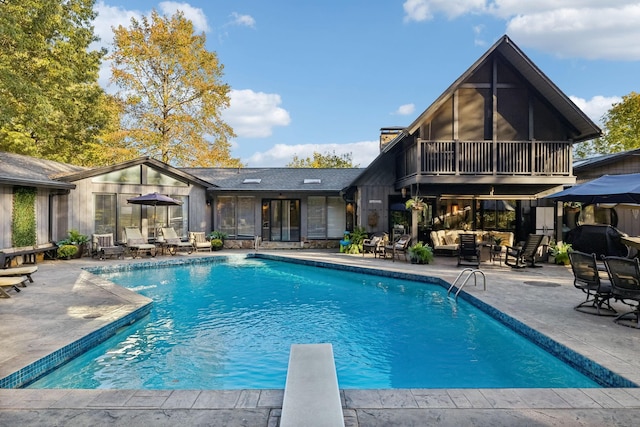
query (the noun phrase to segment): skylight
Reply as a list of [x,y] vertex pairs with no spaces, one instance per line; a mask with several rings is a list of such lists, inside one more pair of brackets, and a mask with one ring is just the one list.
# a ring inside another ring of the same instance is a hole
[[245,178],[243,181],[244,184],[251,184],[249,183],[257,184],[261,183],[261,178]]
[[319,184],[321,183],[321,179],[313,178],[306,178],[308,179],[304,179],[304,184]]

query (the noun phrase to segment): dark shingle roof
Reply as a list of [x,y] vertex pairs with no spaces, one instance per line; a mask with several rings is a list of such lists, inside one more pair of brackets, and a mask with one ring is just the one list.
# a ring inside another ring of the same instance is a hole
[[575,172],[597,166],[602,166],[610,163],[614,163],[619,160],[623,159],[626,157],[636,156],[640,155],[640,149],[635,149],[626,151],[607,154],[584,159],[578,159],[574,161],[573,166]]
[[71,173],[86,170],[86,168],[28,156],[5,152],[0,152],[0,183],[5,184],[64,189],[70,189],[75,188],[74,184],[59,181],[55,178],[62,174]]
[[[344,168],[326,169],[304,168],[180,168],[185,172],[216,185],[215,190],[252,191],[339,191],[349,187],[356,177],[360,175],[364,169],[360,168]],[[305,179],[314,181],[305,184]],[[251,181],[245,183],[246,178]]]

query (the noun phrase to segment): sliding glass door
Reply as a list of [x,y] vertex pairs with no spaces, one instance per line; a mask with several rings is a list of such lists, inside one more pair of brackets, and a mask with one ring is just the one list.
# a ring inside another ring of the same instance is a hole
[[262,236],[263,240],[272,241],[293,242],[300,241],[300,199],[278,199],[276,200],[264,200],[262,206],[262,217],[263,229]]

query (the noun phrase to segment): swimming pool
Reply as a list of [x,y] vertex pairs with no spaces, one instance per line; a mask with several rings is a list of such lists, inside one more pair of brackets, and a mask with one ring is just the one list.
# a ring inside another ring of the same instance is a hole
[[197,389],[280,389],[284,387],[290,344],[330,341],[333,345],[340,388],[435,388],[598,387],[597,383],[578,372],[468,303],[447,298],[446,289],[436,284],[252,258],[230,258],[229,262],[195,264],[151,269],[147,268],[105,273],[103,277],[153,298],[154,306],[149,316],[120,331],[113,337],[31,385],[35,388]]

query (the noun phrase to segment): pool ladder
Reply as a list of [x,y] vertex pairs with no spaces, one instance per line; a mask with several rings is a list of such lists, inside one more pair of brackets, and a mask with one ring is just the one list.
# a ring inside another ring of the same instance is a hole
[[459,274],[449,288],[447,292],[448,297],[452,290],[458,283],[461,279],[462,282],[455,293],[455,299],[457,300],[458,295],[469,280],[472,276],[474,279],[474,286],[477,286],[477,275],[480,274],[483,280],[483,290],[487,291],[486,290],[486,278],[484,272],[479,269],[465,268]]

